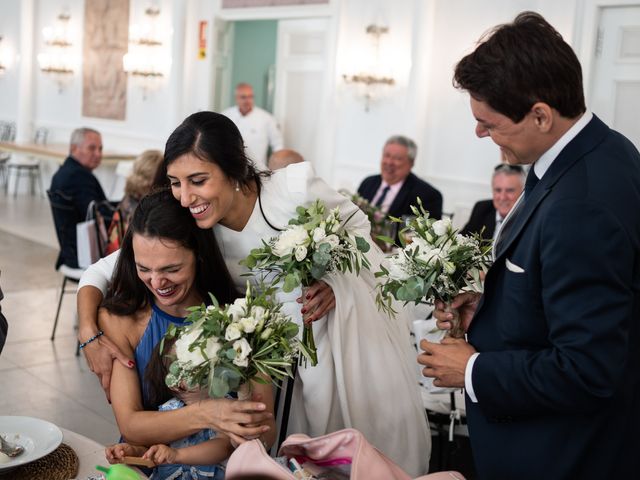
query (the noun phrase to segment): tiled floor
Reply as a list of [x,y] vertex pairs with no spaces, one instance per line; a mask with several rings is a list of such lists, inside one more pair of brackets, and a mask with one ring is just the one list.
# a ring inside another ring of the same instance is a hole
[[62,277],[54,269],[58,247],[48,202],[42,197],[19,194],[16,198],[0,193],[0,281],[5,297],[2,303],[2,310],[9,322],[8,340],[0,356],[0,415],[23,415],[41,418],[84,435],[104,444],[114,442],[118,436],[115,420],[97,379],[89,370],[83,357],[76,357],[74,323],[75,295],[68,294],[64,296],[55,342],[50,340]]

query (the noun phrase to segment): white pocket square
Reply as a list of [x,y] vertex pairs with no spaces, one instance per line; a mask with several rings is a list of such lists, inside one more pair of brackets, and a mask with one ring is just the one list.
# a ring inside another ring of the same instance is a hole
[[510,271],[516,273],[524,273],[525,271],[523,268],[513,263],[507,258],[506,261],[506,268]]

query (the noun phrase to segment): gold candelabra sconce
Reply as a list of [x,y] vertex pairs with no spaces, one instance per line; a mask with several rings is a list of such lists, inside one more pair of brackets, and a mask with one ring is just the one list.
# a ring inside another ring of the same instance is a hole
[[371,103],[375,96],[377,90],[381,87],[387,86],[388,87],[394,86],[396,82],[392,76],[382,73],[384,68],[383,61],[381,57],[381,48],[380,41],[382,36],[389,33],[389,28],[386,26],[371,24],[365,28],[366,34],[370,36],[372,43],[372,48],[369,53],[370,57],[370,63],[365,71],[353,74],[343,74],[344,81],[348,84],[353,84],[361,88],[365,102],[365,111],[369,111]]
[[57,16],[56,25],[44,27],[42,33],[47,50],[38,54],[37,58],[39,66],[41,72],[52,77],[58,85],[59,92],[62,92],[68,82],[72,79],[73,75],[77,68],[77,58],[73,51],[72,35],[70,25],[71,15],[64,11]]
[[159,20],[161,12],[159,7],[152,5],[144,10],[145,19],[144,23],[131,25],[129,32],[129,50],[123,57],[123,69],[143,90],[143,99],[147,98],[148,91],[156,87],[164,76],[168,74],[171,64],[171,57],[166,51],[165,42],[160,31]]

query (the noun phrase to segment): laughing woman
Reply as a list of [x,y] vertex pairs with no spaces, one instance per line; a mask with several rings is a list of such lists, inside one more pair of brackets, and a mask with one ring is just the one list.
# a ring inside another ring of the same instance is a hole
[[[153,445],[177,442],[182,444],[189,438],[191,448],[180,449],[177,459],[171,457],[171,462],[185,465],[172,465],[172,478],[223,477],[223,468],[217,465],[228,457],[233,450],[230,439],[216,432],[216,421],[211,419],[222,406],[236,400],[210,399],[195,395],[185,397],[186,407],[171,410],[161,407],[170,397],[168,390],[159,387],[147,366],[155,355],[159,355],[157,346],[171,324],[183,326],[188,307],[210,301],[207,292],[211,291],[222,305],[236,299],[236,292],[211,231],[198,228],[189,214],[174,201],[170,193],[165,190],[144,197],[135,211],[129,228],[123,240],[113,278],[99,314],[99,325],[124,354],[135,357],[136,369],[130,369],[116,363],[111,380],[112,406],[121,434],[128,443],[138,445]],[[268,412],[265,424],[260,426],[264,441],[270,444],[275,437],[273,418]],[[273,412],[271,385],[255,383],[256,393],[266,400],[268,411]],[[187,398],[198,400],[191,403]]]
[[[391,320],[377,311],[374,297],[375,279],[371,271],[361,271],[358,276],[352,273],[335,273],[312,285],[302,302],[302,312],[294,296],[285,299],[287,312],[302,321],[301,313],[305,314],[305,321],[312,322],[319,356],[318,366],[299,369],[299,379],[296,383],[289,431],[317,436],[346,427],[357,428],[377,447],[414,476],[427,471],[430,448],[430,436],[418,388],[414,349],[410,341],[409,322],[404,313]],[[164,164],[173,195],[194,218],[200,229],[213,229],[234,282],[239,288],[246,281],[242,274],[247,272],[237,263],[264,240],[274,236],[295,216],[297,205],[309,205],[319,198],[329,208],[338,207],[356,234],[369,239],[370,225],[364,214],[354,205],[316,176],[308,162],[293,164],[270,175],[256,172],[252,162],[245,156],[243,141],[235,125],[224,116],[211,112],[199,112],[188,117],[171,135],[166,144]],[[83,277],[78,295],[81,341],[95,333],[96,308],[110,276],[114,259],[109,257],[90,268]],[[100,376],[107,393],[109,372],[112,356],[124,365],[129,359],[104,335],[98,344],[85,352],[92,369]],[[374,270],[383,258],[380,250],[373,246],[368,256]],[[230,425],[231,432],[241,425]]]

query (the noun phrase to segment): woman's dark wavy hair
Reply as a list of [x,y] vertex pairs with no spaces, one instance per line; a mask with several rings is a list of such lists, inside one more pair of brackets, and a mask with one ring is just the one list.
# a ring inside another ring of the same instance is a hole
[[258,171],[253,162],[245,153],[245,146],[241,135],[236,125],[227,117],[219,113],[208,111],[202,111],[193,114],[186,118],[172,133],[166,142],[162,172],[156,177],[157,185],[168,185],[166,174],[169,165],[183,155],[191,153],[201,160],[214,163],[219,166],[229,180],[237,182],[242,188],[251,188],[253,180],[260,186],[260,177],[269,176],[270,172]]
[[198,228],[188,209],[184,208],[177,202],[168,189],[161,189],[143,197],[134,212],[131,221],[123,239],[113,278],[102,305],[110,312],[117,315],[131,315],[150,304],[152,294],[138,276],[135,261],[132,239],[135,234],[151,238],[157,238],[175,241],[180,245],[194,253],[196,258],[196,275],[194,286],[206,303],[210,302],[207,292],[212,292],[221,304],[232,302],[238,295],[219,248],[212,230]]
[[475,51],[463,58],[456,66],[453,81],[454,87],[468,91],[474,99],[485,102],[494,110],[508,117],[516,123],[520,122],[536,102],[544,102],[567,118],[574,118],[586,110],[583,89],[581,66],[574,52],[557,31],[541,16],[534,12],[523,12],[516,17],[513,23],[498,26],[484,35]]

